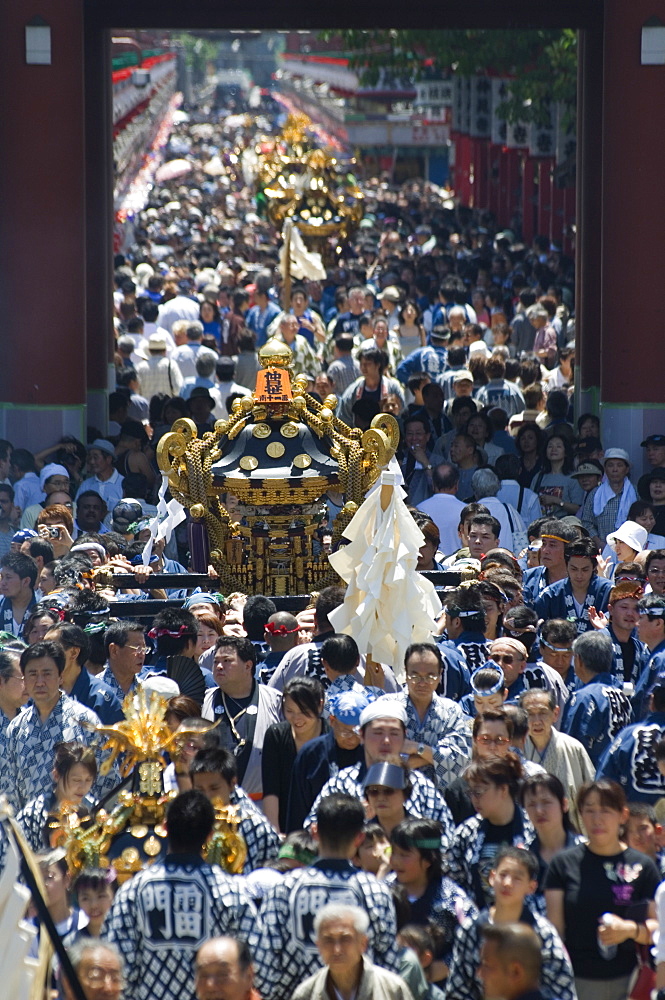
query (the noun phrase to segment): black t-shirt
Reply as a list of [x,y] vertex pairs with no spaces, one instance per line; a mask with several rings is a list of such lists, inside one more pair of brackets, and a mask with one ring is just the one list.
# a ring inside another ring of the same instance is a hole
[[656,505],[650,500],[655,519],[655,523],[652,534],[665,535],[665,505]]
[[375,389],[369,389],[364,385],[362,393],[362,398],[378,402],[380,401],[381,391],[381,384]]
[[459,777],[449,784],[444,790],[443,795],[452,815],[455,826],[459,825],[467,819],[476,814],[476,810],[468,793],[468,785],[463,777]]
[[552,859],[545,879],[545,889],[563,890],[564,897],[565,941],[576,977],[598,980],[615,979],[629,975],[636,964],[636,948],[633,939],[619,945],[614,959],[603,959],[598,948],[597,937],[599,917],[606,912],[613,913],[624,919],[645,922],[648,901],[653,899],[660,880],[659,873],[653,861],[645,855],[631,848],[612,856],[595,855],[585,844],[563,852]]
[[[262,772],[263,796],[276,795],[279,800],[279,821],[281,831],[286,829],[287,810],[293,767],[297,753],[295,743],[289,722],[273,723],[265,732],[262,759]],[[329,728],[327,723],[323,720],[321,735],[325,734]]]
[[523,830],[523,815],[520,809],[516,808],[513,817],[508,824],[496,825],[485,819],[481,823],[481,831],[484,837],[479,853],[477,864],[472,872],[474,887],[473,895],[479,908],[492,903],[494,898],[493,891],[489,884],[489,875],[493,868],[496,855],[502,846],[514,844],[516,839]]
[[365,313],[355,314],[348,311],[338,316],[334,329],[334,336],[336,337],[341,334],[345,334],[349,333],[355,336],[360,331],[360,319]]

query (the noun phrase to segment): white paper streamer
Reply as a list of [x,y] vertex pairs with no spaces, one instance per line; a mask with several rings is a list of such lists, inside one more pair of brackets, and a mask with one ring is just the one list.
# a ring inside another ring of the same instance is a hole
[[381,477],[381,486],[391,487],[391,496],[385,512],[381,505],[381,489],[371,490],[343,534],[351,542],[329,556],[330,565],[348,583],[344,603],[329,614],[329,619],[335,630],[353,636],[362,653],[371,653],[373,660],[391,665],[399,681],[404,679],[404,654],[410,643],[432,641],[435,620],[441,612],[441,604],[432,583],[416,571],[419,548],[424,544],[424,536],[407,509],[403,499],[406,494],[390,473],[384,472]]
[[142,553],[142,559],[143,565],[149,565],[153,547],[155,541],[163,538],[168,542],[175,527],[185,519],[186,515],[183,506],[174,497],[167,503],[165,497],[168,486],[168,474],[163,473],[159,494],[156,516],[150,520],[150,537],[147,542]]

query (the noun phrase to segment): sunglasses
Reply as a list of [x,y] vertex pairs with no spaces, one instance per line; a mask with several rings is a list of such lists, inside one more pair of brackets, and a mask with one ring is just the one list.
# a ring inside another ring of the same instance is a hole
[[510,738],[501,736],[494,737],[484,734],[477,737],[477,742],[486,746],[492,745],[499,746],[504,746],[510,744]]

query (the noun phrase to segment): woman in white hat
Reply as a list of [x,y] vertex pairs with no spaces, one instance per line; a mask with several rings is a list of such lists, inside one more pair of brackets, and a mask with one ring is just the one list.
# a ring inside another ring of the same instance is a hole
[[620,563],[634,562],[639,554],[646,548],[648,540],[648,533],[646,528],[632,520],[627,520],[607,536],[607,544],[602,556],[609,561],[605,569],[605,576],[613,580],[616,566]]

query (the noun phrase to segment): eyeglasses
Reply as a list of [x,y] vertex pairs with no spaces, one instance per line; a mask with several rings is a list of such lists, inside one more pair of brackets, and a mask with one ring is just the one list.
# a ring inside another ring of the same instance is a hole
[[476,737],[477,742],[485,746],[495,745],[496,746],[504,746],[509,744],[510,740],[508,737],[500,736],[493,737],[486,734],[483,734]]
[[395,795],[398,789],[386,786],[368,786],[365,790],[367,797],[371,796],[372,797],[381,795],[381,794],[389,796]]
[[427,674],[407,673],[406,675],[407,681],[414,683],[424,682],[431,683],[438,682],[440,675],[431,673]]
[[512,654],[492,654],[492,658],[495,662],[504,663],[509,665],[513,664],[515,660],[515,656]]
[[489,785],[484,785],[486,786],[471,788],[468,789],[469,795],[472,799],[477,799],[481,798],[486,794],[490,787]]
[[137,655],[149,653],[149,649],[146,645],[139,646],[135,646],[130,644],[126,644],[125,648],[133,650]]
[[117,971],[104,970],[100,968],[94,968],[89,971],[83,973],[79,972],[80,978],[84,979],[89,984],[95,986],[100,984],[105,981],[109,982],[113,985],[118,985],[123,983],[123,976],[121,972]]

